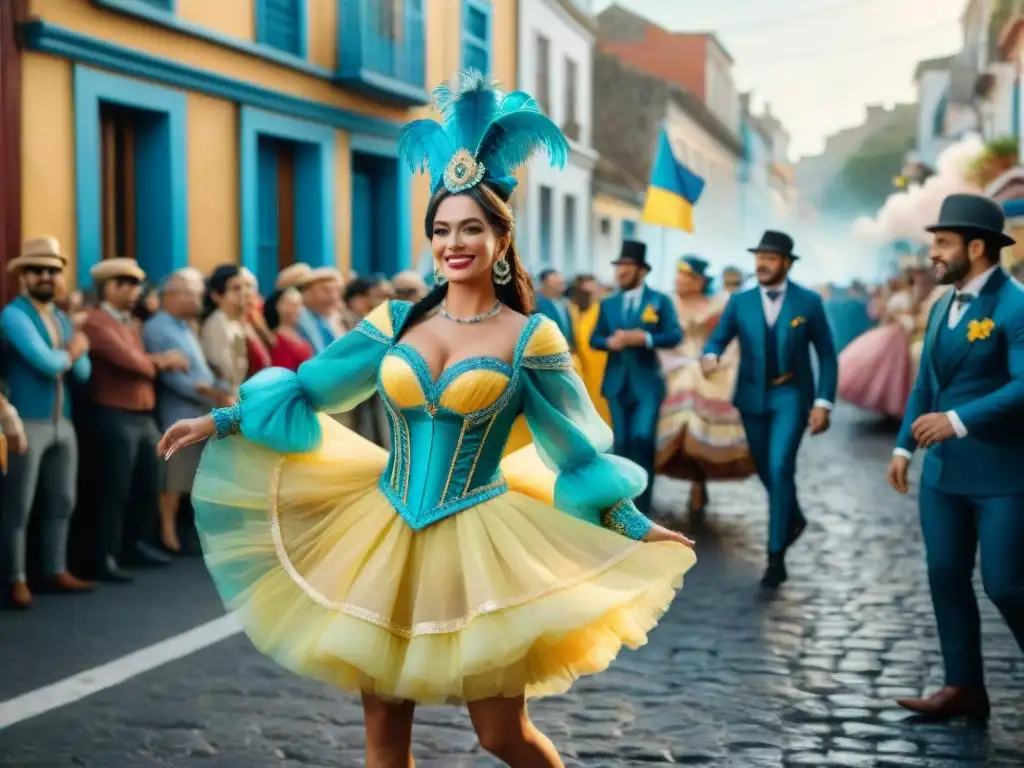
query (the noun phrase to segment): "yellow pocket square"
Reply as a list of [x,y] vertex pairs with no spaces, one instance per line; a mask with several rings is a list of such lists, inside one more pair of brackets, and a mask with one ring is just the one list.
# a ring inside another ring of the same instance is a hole
[[981,320],[971,320],[968,324],[968,330],[967,337],[968,341],[972,343],[978,340],[988,339],[995,327],[994,321],[990,318],[985,318]]
[[796,328],[800,325],[805,323],[806,319],[802,316],[796,316],[790,323],[791,328]]
[[645,308],[641,316],[641,321],[646,324],[659,322],[660,316],[657,312],[652,304],[648,304]]

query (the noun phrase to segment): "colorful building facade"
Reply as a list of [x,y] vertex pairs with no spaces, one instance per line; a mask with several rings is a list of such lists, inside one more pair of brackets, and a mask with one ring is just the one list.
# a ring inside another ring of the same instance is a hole
[[[403,123],[426,112],[431,87],[463,66],[485,66],[507,84],[515,75],[515,41],[492,41],[492,29],[513,28],[516,0],[19,0],[0,10],[0,56],[5,84],[16,74],[20,97],[4,101],[4,127],[16,109],[19,132],[3,131],[3,156],[17,155],[20,167],[16,206],[5,198],[5,259],[14,258],[18,239],[52,233],[60,239],[70,259],[70,275],[79,286],[89,285],[89,268],[103,257],[131,256],[154,277],[189,264],[205,271],[231,261],[248,266],[268,289],[280,267],[295,261],[369,273],[391,273],[409,265],[424,242],[422,219],[429,190],[398,163],[395,146]],[[5,24],[17,30],[20,48],[12,54],[3,35]]]

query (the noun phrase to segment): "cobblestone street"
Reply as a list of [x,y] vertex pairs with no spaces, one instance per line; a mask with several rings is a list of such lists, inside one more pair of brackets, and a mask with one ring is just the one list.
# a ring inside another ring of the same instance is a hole
[[[893,435],[842,409],[827,437],[805,440],[800,467],[800,491],[811,527],[790,556],[790,581],[774,602],[759,601],[757,585],[764,562],[765,496],[756,481],[712,486],[707,529],[696,532],[699,560],[681,595],[643,650],[625,653],[608,673],[581,681],[570,696],[538,702],[530,711],[574,766],[704,765],[725,768],[800,766],[974,768],[1024,765],[1024,660],[990,604],[983,600],[988,678],[995,713],[989,728],[910,723],[891,698],[917,695],[941,683],[940,663],[925,575],[915,498],[902,498],[888,489],[883,476]],[[118,768],[153,766],[266,767],[270,766],[362,766],[362,731],[359,705],[318,684],[296,679],[256,653],[242,636],[237,636],[64,708],[0,731],[0,765]],[[497,765],[478,750],[464,711],[426,707],[417,713],[416,752],[419,767],[453,768]],[[687,486],[661,480],[655,500],[660,508],[684,506]]]

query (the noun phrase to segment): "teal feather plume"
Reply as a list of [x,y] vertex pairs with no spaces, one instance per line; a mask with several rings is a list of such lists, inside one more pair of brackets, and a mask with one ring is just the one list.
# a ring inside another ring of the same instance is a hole
[[501,100],[501,92],[480,73],[474,70],[460,74],[457,92],[453,92],[452,97],[446,109],[441,111],[445,126],[457,149],[464,148],[471,151],[479,144],[481,138],[498,111]]
[[451,139],[442,126],[434,120],[426,119],[418,119],[406,125],[400,135],[397,147],[398,156],[404,160],[413,174],[426,169],[434,186],[442,178],[446,165],[457,149],[452,143]]
[[570,147],[567,140],[557,125],[536,108],[524,108],[517,111],[508,112],[495,119],[487,128],[476,150],[476,158],[485,165],[490,175],[497,177],[510,175],[539,151],[546,152],[553,166],[563,168],[568,160]]

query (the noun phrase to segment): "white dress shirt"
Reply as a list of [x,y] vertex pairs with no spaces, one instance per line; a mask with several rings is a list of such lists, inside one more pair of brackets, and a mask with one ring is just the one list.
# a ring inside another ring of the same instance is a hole
[[[641,310],[640,305],[642,301],[645,284],[642,283],[636,287],[622,293],[624,305],[624,309],[627,316],[632,316]],[[647,349],[653,347],[653,340],[651,334],[645,332],[646,342]]]
[[[957,301],[956,297],[962,294],[970,294],[975,299],[987,283],[992,274],[998,269],[1000,265],[994,265],[983,273],[970,280],[959,289],[955,291],[954,299],[950,306],[947,321],[947,327],[951,330],[955,329],[960,323],[970,304],[968,303]],[[959,439],[968,436],[968,431],[956,412],[951,410],[945,413]],[[904,457],[908,459],[912,458],[913,453],[902,448],[895,448],[892,454]]]

